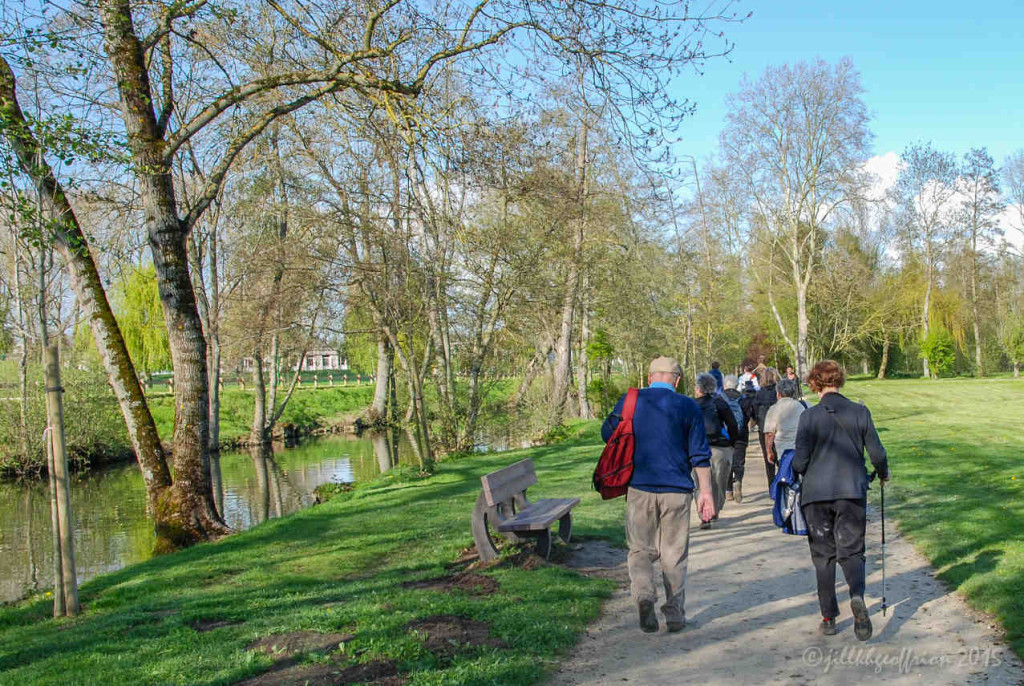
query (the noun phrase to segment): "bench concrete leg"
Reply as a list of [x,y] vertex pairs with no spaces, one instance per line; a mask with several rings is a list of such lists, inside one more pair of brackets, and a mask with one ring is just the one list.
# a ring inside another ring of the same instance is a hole
[[496,508],[488,506],[482,492],[478,497],[472,516],[471,526],[473,536],[481,562],[487,562],[497,558],[498,552],[489,530],[489,524],[497,524],[498,517]]
[[549,559],[552,547],[552,538],[550,529],[544,529],[536,533],[536,550],[538,555],[542,556],[545,560]]
[[572,526],[572,515],[570,511],[560,518],[559,525],[558,534],[562,541],[567,544],[570,542]]

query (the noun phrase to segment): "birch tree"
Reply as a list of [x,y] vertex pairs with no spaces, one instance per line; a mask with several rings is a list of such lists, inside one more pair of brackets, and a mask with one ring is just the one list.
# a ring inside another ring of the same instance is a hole
[[[904,150],[896,183],[889,195],[896,207],[896,217],[901,233],[905,260],[912,261],[917,254],[923,257],[925,277],[920,319],[921,339],[925,340],[930,334],[933,293],[943,251],[947,245],[955,218],[958,169],[955,158],[951,153],[934,149],[930,143],[915,143]],[[928,357],[922,354],[922,368],[925,379],[931,375]]]

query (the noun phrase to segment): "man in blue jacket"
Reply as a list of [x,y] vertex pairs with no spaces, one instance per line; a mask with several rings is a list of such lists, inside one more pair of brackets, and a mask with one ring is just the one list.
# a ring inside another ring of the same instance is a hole
[[721,393],[724,389],[724,376],[720,369],[720,363],[717,361],[713,361],[709,372],[714,378],[716,382],[716,391]]
[[[690,509],[695,487],[691,473],[696,473],[699,484],[697,499],[698,514],[703,521],[709,521],[715,513],[711,491],[710,452],[702,413],[694,400],[675,391],[682,374],[677,360],[659,356],[649,367],[649,387],[639,390],[633,421],[635,442],[633,474],[627,494],[626,519],[626,535],[629,548],[628,565],[632,595],[638,606],[641,630],[655,633],[659,627],[654,607],[657,597],[653,565],[660,557],[667,599],[661,609],[669,632],[677,632],[685,626],[684,589],[688,552]],[[606,442],[620,421],[625,398],[624,394],[603,424],[602,435]]]

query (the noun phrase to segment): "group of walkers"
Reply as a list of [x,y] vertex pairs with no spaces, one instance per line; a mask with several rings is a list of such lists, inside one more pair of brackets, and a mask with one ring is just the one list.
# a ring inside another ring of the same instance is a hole
[[[627,493],[626,531],[631,592],[637,604],[641,629],[646,632],[658,631],[654,562],[660,559],[666,598],[661,608],[669,633],[685,627],[684,587],[688,555],[690,512],[695,493],[701,529],[710,529],[729,499],[742,504],[746,459],[755,433],[770,490],[781,462],[798,477],[801,512],[806,523],[811,558],[815,568],[821,617],[820,632],[834,635],[839,608],[835,590],[835,566],[841,566],[849,588],[855,635],[862,641],[871,637],[872,627],[864,599],[867,472],[864,461],[865,449],[881,481],[889,480],[887,457],[867,408],[838,393],[846,379],[841,365],[829,359],[815,364],[806,381],[820,401],[811,408],[803,398],[801,381],[792,366],[782,374],[763,359],[744,365],[742,375],[723,375],[719,363],[696,377],[693,399],[676,391],[683,372],[674,358],[659,357],[650,364],[647,388],[640,389],[632,419],[634,440],[633,473]],[[607,442],[623,416],[624,395],[603,424],[602,435]]]

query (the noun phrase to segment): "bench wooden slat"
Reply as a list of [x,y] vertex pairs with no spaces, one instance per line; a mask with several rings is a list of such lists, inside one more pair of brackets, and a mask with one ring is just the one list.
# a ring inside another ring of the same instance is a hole
[[484,495],[488,505],[493,506],[509,499],[538,482],[532,460],[528,458],[505,468],[481,477]]
[[567,498],[565,499],[548,499],[536,501],[518,513],[512,518],[504,521],[498,527],[498,532],[513,531],[527,531],[547,529],[552,523],[558,520],[581,502],[579,498]]

